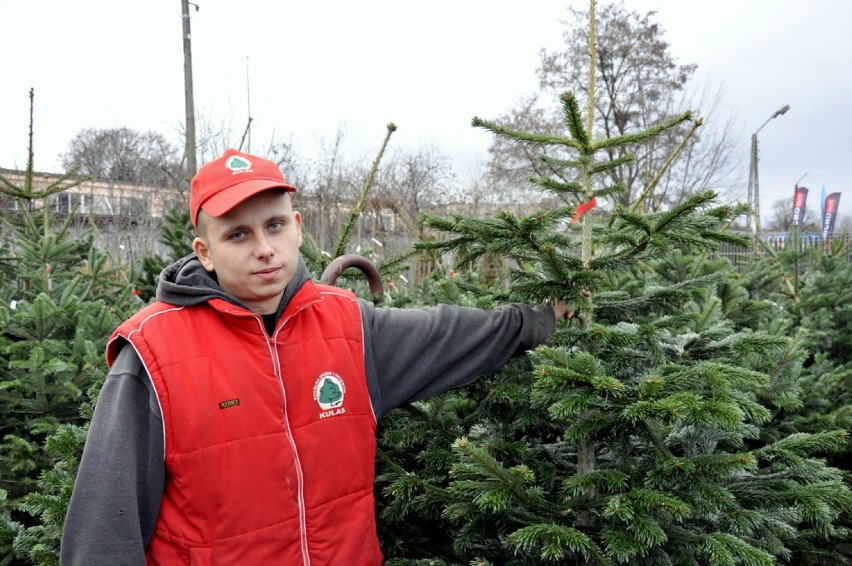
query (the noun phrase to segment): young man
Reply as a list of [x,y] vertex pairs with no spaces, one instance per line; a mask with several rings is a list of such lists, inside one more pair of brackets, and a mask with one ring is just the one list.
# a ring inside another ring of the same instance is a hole
[[491,311],[444,305],[428,309],[376,308],[345,290],[313,283],[300,255],[301,215],[293,210],[290,193],[295,192],[272,161],[231,150],[201,168],[191,183],[190,213],[197,232],[192,254],[162,271],[155,302],[121,324],[106,347],[110,371],[97,402],[63,531],[61,561],[64,566],[218,564],[381,565],[382,559],[376,534],[373,489],[376,421],[398,406],[465,384],[500,367],[513,356],[546,341],[567,309],[562,302],[536,310],[518,304]]

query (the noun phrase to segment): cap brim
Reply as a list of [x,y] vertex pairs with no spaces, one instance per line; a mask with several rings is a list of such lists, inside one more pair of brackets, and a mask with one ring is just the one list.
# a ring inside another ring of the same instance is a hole
[[294,186],[283,184],[279,181],[259,179],[255,179],[242,182],[225,189],[214,195],[201,204],[200,207],[204,212],[213,217],[218,217],[223,215],[245,200],[255,195],[264,191],[278,188],[290,192],[297,192]]

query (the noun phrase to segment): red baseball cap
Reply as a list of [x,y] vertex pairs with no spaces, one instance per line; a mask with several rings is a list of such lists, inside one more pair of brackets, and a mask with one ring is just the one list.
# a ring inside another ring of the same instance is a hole
[[199,210],[203,208],[206,213],[214,217],[221,216],[246,199],[258,193],[269,189],[280,188],[289,192],[296,192],[297,188],[286,183],[284,177],[277,164],[269,160],[228,148],[218,159],[207,163],[201,167],[191,181],[190,206],[191,221],[196,228]]

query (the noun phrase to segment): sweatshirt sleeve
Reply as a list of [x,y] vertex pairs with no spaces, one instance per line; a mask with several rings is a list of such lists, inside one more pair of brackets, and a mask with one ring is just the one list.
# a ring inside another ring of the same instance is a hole
[[377,418],[400,406],[446,390],[462,386],[501,367],[512,357],[541,344],[555,331],[556,321],[552,307],[544,306],[537,310],[521,304],[507,305],[499,309],[487,310],[448,305],[419,309],[376,308],[368,301],[361,301],[364,330],[366,369],[369,388]]
[[163,424],[158,402],[145,370],[134,349],[128,346],[122,348],[99,394],[77,475],[64,526],[60,554],[61,566],[115,566],[146,565],[145,549],[152,536],[158,513],[165,480]]

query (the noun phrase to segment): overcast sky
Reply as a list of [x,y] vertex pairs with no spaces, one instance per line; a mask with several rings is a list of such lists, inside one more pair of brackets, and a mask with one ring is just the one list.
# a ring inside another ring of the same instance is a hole
[[[373,159],[390,121],[398,125],[390,145],[404,147],[431,144],[452,157],[463,175],[485,161],[491,134],[469,126],[473,115],[494,119],[536,88],[535,72],[541,49],[559,49],[568,5],[584,10],[587,0],[432,0],[426,3],[395,0],[320,0],[296,2],[273,0],[196,0],[200,10],[191,13],[195,105],[199,123],[230,124],[238,142],[250,111],[253,120],[252,147],[261,150],[269,138],[292,139],[303,152],[315,147],[318,139],[330,140],[342,128],[353,153]],[[723,109],[734,116],[741,131],[743,171],[740,184],[723,189],[745,201],[750,136],[782,105],[790,104],[790,111],[766,124],[759,134],[762,217],[767,217],[772,201],[791,197],[797,180],[811,189],[808,205],[818,213],[820,190],[841,191],[840,214],[852,209],[852,0],[625,0],[628,8],[643,13],[654,9],[677,62],[698,64],[697,78],[723,88]],[[35,164],[38,171],[61,172],[59,156],[80,129],[124,127],[160,132],[177,144],[184,119],[184,74],[180,0],[0,0],[0,168],[25,167],[30,87],[35,89]]]

